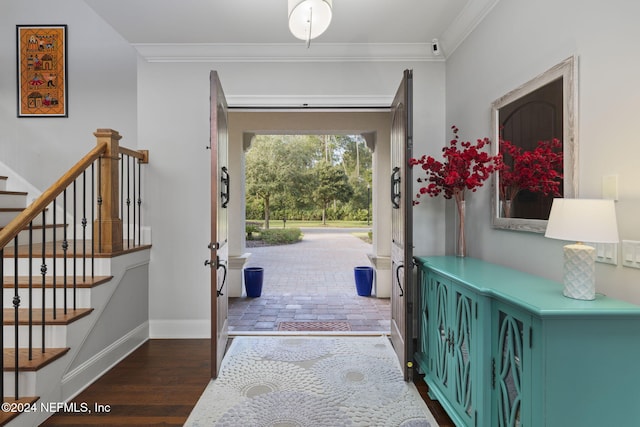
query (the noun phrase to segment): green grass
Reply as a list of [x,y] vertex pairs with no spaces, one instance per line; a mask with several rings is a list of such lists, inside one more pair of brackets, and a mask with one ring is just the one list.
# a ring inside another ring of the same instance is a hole
[[[321,221],[304,221],[290,220],[286,221],[286,227],[284,225],[282,220],[270,220],[270,228],[285,228],[293,227],[302,228],[306,227],[315,228],[327,227],[328,228],[370,228],[372,225],[367,225],[367,221],[327,221],[326,227]],[[247,222],[258,222],[262,225],[262,221],[258,220],[247,220]]]

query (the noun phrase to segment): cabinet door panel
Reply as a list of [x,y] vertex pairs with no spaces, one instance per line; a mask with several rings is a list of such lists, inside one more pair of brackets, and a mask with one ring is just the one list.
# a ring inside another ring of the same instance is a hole
[[448,321],[449,303],[449,284],[443,281],[437,276],[433,276],[431,280],[431,284],[434,290],[432,294],[434,296],[433,307],[433,311],[435,318],[435,322],[436,332],[432,346],[433,356],[433,376],[445,389],[449,389],[449,348],[452,336]]
[[474,321],[476,302],[474,298],[466,294],[460,289],[452,286],[453,302],[452,318],[451,327],[453,331],[451,369],[454,371],[450,374],[454,380],[453,391],[453,398],[454,402],[461,412],[471,421],[474,416],[475,403],[473,397],[474,379],[475,375],[473,362],[476,349]]
[[530,360],[529,333],[531,325],[530,317],[502,304],[497,304],[494,314],[494,320],[493,371],[492,375],[494,419],[498,427],[524,427],[530,425],[524,421],[530,413],[530,400],[529,389],[531,382],[529,378],[530,366]]

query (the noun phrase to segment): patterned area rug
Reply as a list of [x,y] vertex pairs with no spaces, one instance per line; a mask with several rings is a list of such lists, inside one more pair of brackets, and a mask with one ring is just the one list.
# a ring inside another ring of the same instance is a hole
[[278,330],[281,331],[351,331],[351,326],[349,322],[339,321],[284,321],[278,323]]
[[413,385],[403,380],[398,361],[388,339],[380,337],[235,337],[223,361],[219,378],[210,383],[184,425],[192,427],[216,426],[237,427],[335,427],[346,426],[437,427],[438,425]]

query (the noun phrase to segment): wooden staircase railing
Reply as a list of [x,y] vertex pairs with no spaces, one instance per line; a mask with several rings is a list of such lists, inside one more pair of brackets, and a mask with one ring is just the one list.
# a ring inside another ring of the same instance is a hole
[[[104,277],[94,277],[95,258],[113,256],[130,249],[148,246],[142,242],[142,181],[141,165],[148,163],[148,151],[128,149],[119,145],[121,137],[117,131],[109,129],[98,129],[94,134],[97,140],[96,146],[0,231],[0,275],[3,279],[3,293],[0,298],[4,310],[0,336],[5,350],[0,354],[0,364],[4,371],[0,378],[0,390],[2,402],[24,398],[19,389],[19,372],[33,369],[34,361],[56,357],[64,355],[66,349],[52,349],[45,346],[45,326],[66,322],[74,316],[82,317],[90,313],[90,309],[76,307],[76,287],[104,282]],[[10,393],[5,393],[5,374],[13,370],[14,390]],[[5,324],[14,327],[14,338],[12,343],[5,342]],[[35,325],[42,327],[41,343],[34,343],[33,330]],[[5,289],[14,293],[7,302],[13,308],[5,308]],[[26,338],[18,325],[28,325]],[[62,293],[64,301],[59,303],[57,293]],[[123,219],[126,215],[127,227],[123,231]],[[71,302],[67,301],[67,290],[71,293]],[[45,300],[46,289],[51,295]],[[38,302],[32,294],[37,291]],[[87,226],[91,226],[89,237]],[[5,399],[6,394],[14,396]]]

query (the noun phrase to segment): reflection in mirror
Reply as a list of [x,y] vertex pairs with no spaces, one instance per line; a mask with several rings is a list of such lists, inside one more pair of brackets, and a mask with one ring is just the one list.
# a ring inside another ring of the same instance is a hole
[[493,141],[501,141],[493,144],[494,155],[498,150],[504,155],[505,168],[493,176],[492,203],[493,227],[544,233],[553,197],[574,197],[577,193],[576,184],[577,164],[575,130],[575,59],[571,57],[513,91],[495,101],[492,105]]

